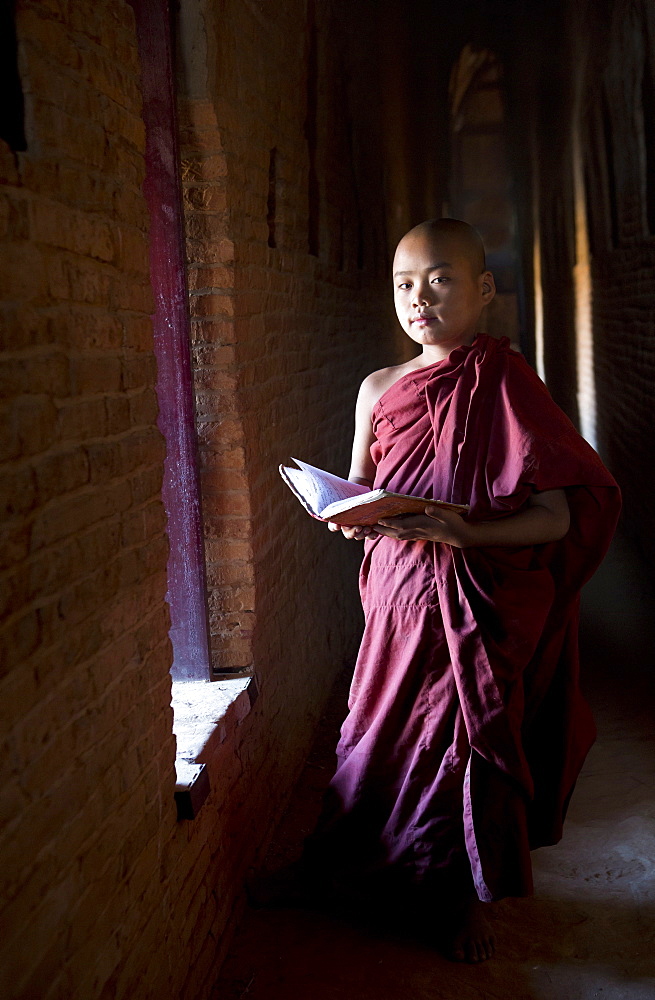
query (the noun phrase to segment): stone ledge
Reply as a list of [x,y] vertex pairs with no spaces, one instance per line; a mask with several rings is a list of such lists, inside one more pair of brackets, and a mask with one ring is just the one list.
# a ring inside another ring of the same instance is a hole
[[178,681],[173,683],[172,704],[174,712],[174,732],[177,741],[176,764],[176,798],[180,806],[181,797],[194,797],[191,815],[181,813],[181,818],[194,818],[210,791],[209,780],[202,781],[202,793],[199,798],[197,780],[203,763],[216,747],[221,745],[233,730],[248,714],[257,697],[257,686],[254,676],[214,682],[208,681]]

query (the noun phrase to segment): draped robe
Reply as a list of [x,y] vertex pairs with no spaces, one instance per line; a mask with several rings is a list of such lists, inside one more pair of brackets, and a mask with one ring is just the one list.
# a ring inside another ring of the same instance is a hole
[[337,752],[338,766],[325,798],[322,817],[307,852],[339,880],[361,885],[405,884],[433,891],[462,891],[472,885],[482,901],[531,893],[530,848],[557,842],[574,783],[595,734],[590,711],[579,690],[577,639],[579,590],[605,555],[621,506],[618,487],[591,447],[582,439],[522,357],[501,341],[480,334],[471,346],[459,347],[445,360],[399,378],[373,408],[375,487],[470,505],[470,521],[490,521],[522,510],[533,491],[565,489],[571,513],[571,527],[562,541],[532,546],[463,548],[425,541],[406,542],[381,536],[366,542],[360,581],[365,627]]

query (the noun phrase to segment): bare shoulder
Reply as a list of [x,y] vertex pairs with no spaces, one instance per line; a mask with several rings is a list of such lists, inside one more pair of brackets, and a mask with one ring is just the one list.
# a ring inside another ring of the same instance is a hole
[[399,379],[410,372],[418,369],[415,358],[402,364],[381,369],[372,373],[365,378],[361,384],[359,397],[360,403],[371,411],[383,394]]

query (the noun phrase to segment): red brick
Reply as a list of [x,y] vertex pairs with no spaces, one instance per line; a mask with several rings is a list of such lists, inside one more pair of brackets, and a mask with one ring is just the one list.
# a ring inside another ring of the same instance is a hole
[[206,557],[209,562],[251,562],[253,555],[252,546],[249,541],[236,539],[206,539]]
[[3,299],[43,299],[47,292],[47,284],[45,274],[39,258],[39,251],[26,243],[12,246],[10,254],[5,248],[3,266],[0,272],[0,294]]
[[[47,100],[35,100],[33,105],[36,124],[43,143],[48,147],[51,155],[63,155],[96,168],[102,168],[105,152],[105,133],[101,124],[84,119],[81,114],[92,114],[91,107],[78,110],[75,106],[80,104],[79,96],[92,97],[87,90],[72,82],[67,86],[58,88],[63,95],[49,95]],[[51,102],[58,99],[69,106],[65,109]],[[92,105],[93,101],[89,100],[85,104]],[[44,76],[49,72],[46,67]]]
[[[203,467],[201,473],[203,488],[208,494],[214,495],[221,492],[238,493],[248,496],[248,481],[244,471],[237,469],[221,468],[218,462],[211,468]],[[242,514],[246,512],[241,509],[233,513]]]
[[126,185],[121,185],[113,194],[113,207],[118,219],[127,221],[145,231],[148,229],[149,219],[146,204],[140,188],[132,188]]
[[144,386],[152,386],[156,384],[157,370],[154,355],[144,352],[123,356],[123,388],[127,390],[140,389]]
[[35,205],[31,206],[30,231],[35,242],[58,247],[105,261],[111,261],[114,256],[114,248],[110,226],[101,218],[94,218],[79,212],[72,212],[70,208],[53,202],[41,201],[37,210]]
[[121,225],[117,231],[117,262],[123,272],[139,274],[147,273],[148,259],[148,246],[145,234],[141,231],[126,225]]
[[151,388],[147,388],[132,395],[128,398],[130,422],[131,426],[144,425],[155,425],[158,417],[158,404],[155,391]]
[[[7,192],[0,195],[0,238],[4,239],[8,238],[17,241],[29,239],[29,208],[27,198],[17,193]],[[11,253],[15,252],[15,247]]]
[[0,523],[0,566],[4,567],[13,565],[22,561],[28,556],[30,547],[30,538],[31,526],[30,522],[21,518],[14,518]]
[[216,245],[218,256],[214,259],[232,263],[233,258],[233,245],[225,239],[227,218],[222,214],[194,211],[185,217],[187,239],[193,244],[202,243],[206,248],[210,243]]
[[255,605],[255,588],[245,583],[245,585],[213,587],[208,597],[210,612],[217,614],[254,610]]
[[58,64],[77,71],[80,66],[80,59],[77,47],[64,26],[23,4],[17,11],[16,24],[18,36],[29,39],[29,44],[48,54],[48,58]]
[[119,318],[106,312],[93,308],[74,308],[59,309],[50,313],[47,317],[48,338],[57,344],[73,346],[80,350],[88,348],[95,349],[110,348],[119,349],[123,336],[123,328]]
[[57,411],[52,400],[45,395],[37,396],[27,395],[16,398],[12,405],[10,419],[18,430],[18,439],[20,443],[20,450],[23,455],[32,455],[44,450],[51,446],[56,440]]
[[38,616],[35,610],[29,609],[24,614],[10,618],[0,631],[1,640],[0,647],[0,677],[13,667],[20,664],[28,659],[38,646],[39,638],[39,625]]
[[105,354],[87,354],[72,358],[70,364],[71,384],[73,395],[91,395],[103,392],[117,392],[121,386],[121,360],[114,355],[103,353]]
[[191,295],[190,302],[191,316],[200,318],[218,316],[232,316],[234,313],[234,301],[232,296],[228,294],[219,294],[211,292],[209,293],[198,293]]
[[235,668],[236,667],[247,667],[251,665],[253,656],[252,651],[252,645],[249,637],[239,639],[227,638],[223,635],[212,635],[210,643],[212,651],[220,654],[221,660],[225,667]]
[[216,129],[217,124],[215,108],[212,100],[185,100],[180,103],[179,110],[181,128],[187,128],[191,126],[197,130],[207,130]]
[[216,587],[220,588],[231,585],[241,586],[249,583],[252,577],[252,566],[248,563],[231,562],[208,563],[207,568],[207,577],[208,585],[212,588]]
[[141,504],[159,495],[161,490],[162,476],[162,466],[158,464],[150,468],[138,472],[130,478],[130,488],[132,492],[132,496],[134,504]]
[[[218,418],[212,412],[214,401],[209,393],[197,400],[198,430],[198,437],[201,447],[206,444],[212,447],[215,443],[220,448],[230,448],[242,445],[244,437],[242,424],[238,417],[236,410],[236,402],[233,398],[230,400],[232,413]],[[227,400],[223,398],[221,409],[225,408]]]
[[18,515],[26,515],[34,506],[37,494],[34,471],[32,465],[25,462],[20,462],[5,467],[0,483],[0,516],[2,520]]
[[132,423],[130,408],[130,398],[126,395],[122,393],[111,396],[107,396],[104,400],[104,406],[106,422],[106,433],[111,435],[123,433],[131,427]]
[[17,158],[4,139],[0,139],[0,183],[15,185],[20,181]]
[[110,174],[121,177],[122,181],[132,188],[138,188],[144,179],[144,167],[142,154],[134,146],[119,136],[111,138],[106,148],[103,167]]
[[235,393],[236,387],[236,373],[209,367],[195,369],[194,378],[194,383],[198,392],[202,390],[212,392],[219,410],[230,411],[238,407],[237,398]]
[[227,176],[227,163],[224,155],[217,152],[211,154],[186,156],[183,154],[181,164],[181,172],[182,180],[188,183],[200,181],[214,181]]
[[[106,432],[106,419],[105,400],[99,396],[94,398],[66,400],[57,406],[56,429],[56,439],[53,434],[52,441],[57,440],[63,443],[70,441],[83,440],[90,436],[103,436]],[[51,428],[54,424],[50,411],[48,415]]]
[[241,539],[249,538],[252,529],[249,517],[230,515],[217,516],[209,504],[203,517],[205,537]]
[[191,323],[191,339],[193,344],[206,343],[212,343],[221,346],[234,344],[236,341],[236,335],[234,323],[226,320],[201,319],[193,319]]
[[[125,341],[132,351],[148,353],[147,361],[152,371],[153,328],[150,315],[126,315],[122,316]],[[149,286],[141,286],[140,291],[144,293],[141,302],[141,307],[147,314],[153,309]]]
[[196,266],[189,269],[188,278],[189,287],[190,291],[215,289],[230,290],[234,287],[235,276],[233,267],[221,266],[214,265],[205,267]]
[[183,194],[184,207],[190,212],[197,211],[205,211],[219,213],[222,225],[224,226],[223,215],[227,209],[227,192],[224,186],[210,186],[205,184],[196,186],[185,186]]

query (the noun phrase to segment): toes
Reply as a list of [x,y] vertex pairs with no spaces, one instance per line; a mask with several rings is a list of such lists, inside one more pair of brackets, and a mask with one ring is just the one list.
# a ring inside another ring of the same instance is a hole
[[495,952],[495,937],[479,905],[472,904],[467,907],[463,907],[458,921],[459,926],[450,939],[450,947],[447,951],[452,961],[476,964],[492,958]]
[[477,961],[484,961],[493,957],[495,950],[495,942],[493,937],[477,943]]
[[480,940],[481,941],[473,940],[465,941],[464,943],[455,945],[451,951],[451,957],[453,961],[474,964],[480,963],[492,958],[495,952],[495,943],[494,939]]
[[461,944],[458,944],[453,947],[450,954],[453,961],[464,963],[474,964],[484,960],[486,956],[483,952],[483,948],[474,941],[466,941]]

